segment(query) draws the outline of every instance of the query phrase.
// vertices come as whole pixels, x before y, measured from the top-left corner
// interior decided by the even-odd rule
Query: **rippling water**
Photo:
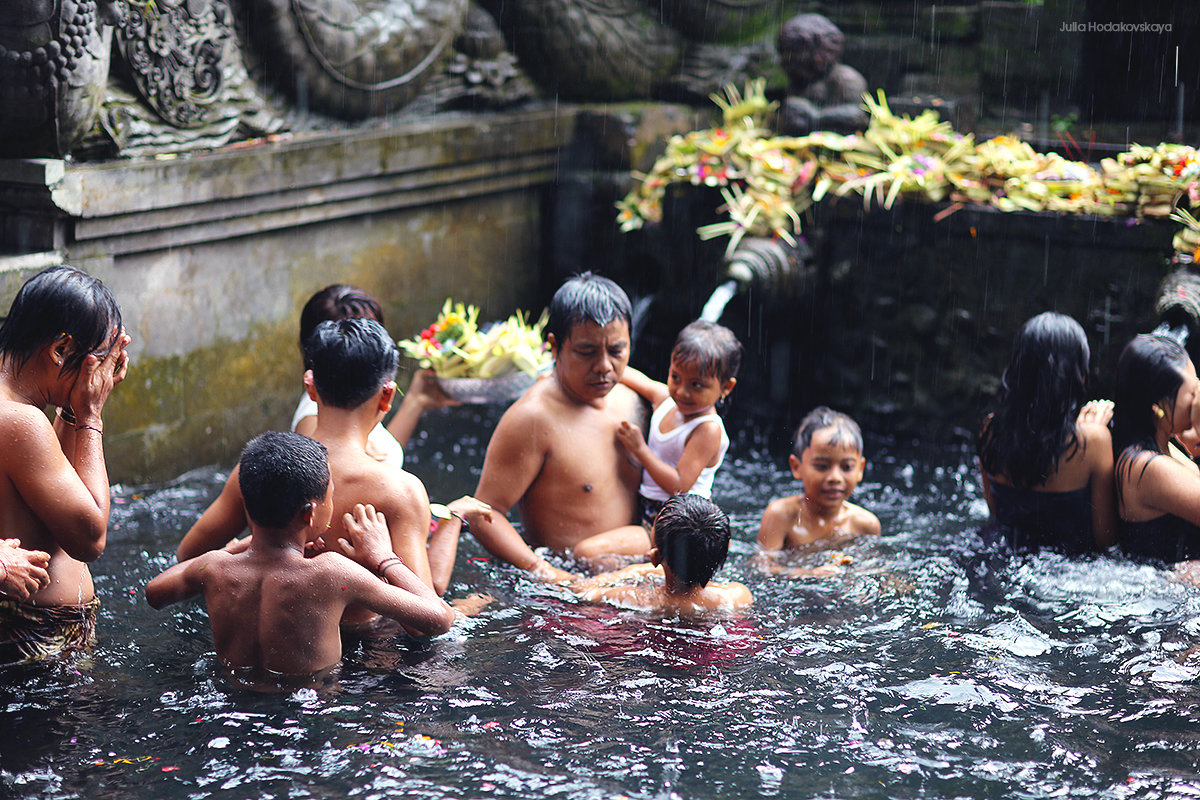
[[[481,615],[432,642],[415,643],[401,636],[350,645],[335,684],[327,690],[261,697],[232,690],[216,669],[205,611],[197,602],[154,613],[141,596],[145,581],[171,563],[178,538],[219,490],[225,474],[204,469],[165,486],[118,488],[108,549],[93,571],[103,604],[97,650],[77,662],[11,667],[0,673],[0,791],[10,797],[447,797],[682,798],[697,797],[895,798],[1198,797],[1200,592],[1171,582],[1164,572],[1106,557],[1073,561],[1049,554],[1005,560],[981,557],[975,531],[987,513],[966,451],[879,444],[870,446],[868,478],[856,498],[881,516],[885,536],[844,550],[851,564],[833,579],[783,580],[759,574],[749,564],[760,513],[769,498],[795,491],[784,461],[740,441],[719,477],[714,495],[732,513],[736,540],[722,577],[747,582],[757,599],[742,619],[681,623],[576,603],[487,560],[473,540],[464,540],[451,594],[485,589],[497,598]],[[435,500],[447,501],[474,487],[492,417],[456,408],[433,416],[408,457]],[[828,553],[801,554],[798,564],[825,564]]]

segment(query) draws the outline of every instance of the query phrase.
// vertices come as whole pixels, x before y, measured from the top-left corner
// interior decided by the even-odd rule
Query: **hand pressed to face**
[[[602,327],[593,322],[581,322],[573,327],[565,341],[559,343],[552,333],[548,338],[555,361],[555,375],[564,392],[573,398],[582,402],[598,400],[606,396],[618,383],[629,360],[630,342],[628,324],[622,319],[615,319]]]
[[[132,339],[122,329],[116,336],[115,340],[105,356],[90,353],[85,357],[70,392],[70,407],[81,422],[88,419],[94,420],[98,418],[103,407],[114,387],[125,379],[130,361],[126,349]]]
[[[847,500],[863,477],[866,462],[851,440],[834,425],[815,432],[809,445],[798,460],[793,454],[789,459],[794,476],[804,484],[804,496],[807,501],[819,508],[834,509]]]

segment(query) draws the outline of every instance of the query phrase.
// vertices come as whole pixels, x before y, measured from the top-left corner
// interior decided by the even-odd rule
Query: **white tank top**
[[[652,414],[647,441],[651,451],[666,463],[677,466],[685,448],[688,437],[697,426],[708,421],[715,421],[721,429],[721,440],[716,464],[702,469],[693,486],[684,491],[710,498],[714,475],[721,465],[729,444],[729,440],[720,417],[715,413],[697,417],[666,433],[660,431],[663,420],[676,406],[674,400],[668,396]],[[653,479],[647,471],[643,470],[643,476],[639,493],[649,499],[664,501],[671,497]]]

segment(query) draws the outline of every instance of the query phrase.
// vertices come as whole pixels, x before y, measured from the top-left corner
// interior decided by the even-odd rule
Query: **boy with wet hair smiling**
[[[865,534],[875,535],[881,532],[880,522],[874,514],[848,501],[863,476],[866,463],[862,455],[863,441],[859,426],[847,415],[822,406],[813,410],[801,421],[789,463],[793,476],[803,484],[803,493],[773,500],[763,514],[758,541],[764,551],[775,552],[815,542],[852,537]]]
[[[693,494],[675,494],[664,503],[654,520],[652,534],[654,546],[648,553],[649,563],[637,564],[576,583],[572,587],[584,601],[603,602],[631,609],[688,615],[717,611],[730,611],[749,605],[753,599],[748,589],[741,583],[716,584],[709,581],[726,560],[731,536],[729,517],[709,499]]]
[[[400,622],[411,630],[431,636],[447,631],[456,613],[394,554],[385,518],[370,505],[357,505],[342,519],[344,554],[329,552],[306,558],[305,547],[328,531],[333,514],[333,486],[324,445],[296,433],[268,432],[253,439],[243,450],[238,467],[239,488],[251,530],[249,545],[237,552],[213,550],[172,567],[150,581],[145,589],[148,602],[154,609],[204,593],[217,655],[235,677],[256,688],[317,678],[340,660],[342,651],[339,623],[346,607],[354,603]]]

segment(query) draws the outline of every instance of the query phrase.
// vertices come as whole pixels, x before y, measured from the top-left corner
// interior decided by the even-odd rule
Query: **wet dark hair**
[[[300,315],[299,342],[302,352],[306,341],[320,322],[350,318],[368,318],[385,325],[383,313],[377,300],[362,290],[349,285],[335,284],[326,287],[316,293],[307,301]]]
[[[583,322],[592,322],[602,327],[617,319],[623,319],[628,327],[632,323],[632,307],[626,292],[610,279],[587,272],[566,280],[551,299],[545,333],[554,335],[557,343],[561,345],[569,338],[574,327]]]
[[[320,323],[306,341],[305,360],[312,372],[315,388],[322,401],[332,407],[347,409],[357,408],[376,394],[383,385],[394,377],[399,361],[398,351],[385,328],[374,320],[363,318],[346,318]]]
[[[670,355],[671,362],[696,365],[703,376],[715,378],[722,383],[736,377],[742,357],[743,347],[731,330],[718,324],[702,320],[698,320],[689,324],[680,331]]]
[[[31,277],[18,291],[0,330],[0,358],[12,360],[18,371],[44,346],[54,343],[64,334],[70,336],[73,346],[65,358],[59,374],[78,370],[87,356],[93,352],[102,357],[107,355],[116,342],[123,324],[120,310],[109,289],[99,280],[75,268],[63,265],[48,268]]]
[[[698,495],[685,493],[673,495],[663,505],[656,516],[653,527],[653,539],[662,563],[668,567],[677,581],[689,588],[706,585],[726,560],[731,536],[729,519],[725,512],[709,499]]]
[[[309,503],[321,500],[327,492],[330,481],[326,447],[305,436],[290,432],[267,432],[256,437],[245,446],[239,460],[239,484],[247,514],[251,521],[264,528],[281,529],[288,527]]]
[[[834,427],[836,431],[831,443],[835,445],[850,444],[861,454],[863,450],[863,440],[861,430],[857,423],[847,415],[824,406],[820,406],[809,412],[802,420],[796,431],[793,453],[798,459],[802,459],[804,451],[809,447],[816,432],[825,428]]]
[[[977,452],[984,471],[989,475],[1003,477],[1019,488],[1030,488],[1041,485],[1054,474],[1061,458],[1074,453],[1081,445],[1077,432],[1077,416],[1086,399],[1086,380],[1089,366],[1090,352],[1084,329],[1072,317],[1052,312],[1045,312],[1030,319],[1022,327],[1014,341],[1011,357],[1002,377],[1002,386],[995,410],[982,426],[977,442]]]
[[[1141,452],[1159,453],[1155,435],[1157,421],[1152,408],[1157,402],[1165,404],[1167,413],[1173,414],[1176,396],[1184,378],[1183,371],[1189,359],[1185,349],[1172,338],[1142,333],[1128,343],[1118,359],[1115,386],[1113,426],[1113,447],[1116,454],[1116,483],[1119,498],[1124,480],[1128,478],[1133,462]]]

